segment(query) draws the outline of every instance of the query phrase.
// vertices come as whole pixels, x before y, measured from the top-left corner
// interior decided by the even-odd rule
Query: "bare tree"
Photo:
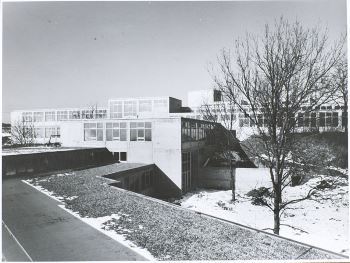
[[[216,154],[220,155],[220,159],[225,160],[225,165],[229,165],[230,169],[231,183],[232,197],[232,201],[236,201],[236,185],[235,170],[236,166],[239,156],[237,152],[233,150],[236,143],[237,146],[237,141],[233,133],[233,129],[235,121],[236,121],[234,111],[235,110],[232,104],[226,103],[222,100],[220,103],[216,103],[212,105],[206,104],[201,105],[200,112],[203,117],[203,119],[217,123],[219,123],[223,125],[225,129],[220,129],[219,137],[217,132],[214,145],[216,146],[212,150],[211,155]]]
[[[89,103],[87,109],[87,113],[85,115],[86,118],[89,119],[93,119],[97,118],[98,106],[98,104],[96,103]]]
[[[236,106],[255,124],[254,129],[255,136],[259,143],[263,153],[256,156],[261,163],[268,167],[272,184],[271,203],[265,202],[265,205],[274,213],[274,225],[273,230],[276,235],[280,233],[280,216],[288,206],[309,198],[313,194],[312,190],[304,197],[292,200],[284,200],[283,191],[291,182],[293,158],[293,142],[296,129],[297,115],[307,99],[308,111],[312,111],[316,107],[330,100],[333,91],[330,84],[332,73],[341,56],[344,40],[335,43],[331,48],[328,44],[327,33],[318,28],[306,29],[297,21],[291,24],[283,18],[275,22],[272,28],[266,24],[263,36],[253,35],[248,35],[242,40],[236,40],[234,51],[223,49],[218,59],[218,72],[214,73],[214,79],[217,89],[221,90],[227,101]]]
[[[18,121],[13,125],[11,127],[11,139],[13,143],[21,145],[26,146],[33,144],[36,137],[34,129],[34,127],[31,123],[29,124],[23,120],[22,121]]]
[[[347,61],[346,56],[347,55],[343,54],[342,58],[336,66],[335,71],[332,77],[333,81],[332,85],[333,84],[336,92],[334,94],[334,102],[339,105],[337,106],[342,106],[344,107],[342,113],[342,125],[345,130],[346,135],[348,131],[347,118],[348,96],[348,86]]]

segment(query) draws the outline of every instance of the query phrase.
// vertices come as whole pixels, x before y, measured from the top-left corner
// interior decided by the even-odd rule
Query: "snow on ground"
[[[349,221],[348,182],[346,178],[337,178],[338,186],[334,189],[325,189],[317,192],[317,201],[313,200],[306,200],[296,204],[291,205],[289,209],[282,214],[280,235],[289,238],[305,243],[343,254],[349,255],[348,237],[349,229],[348,225]],[[273,228],[273,213],[269,208],[260,206],[252,205],[250,197],[246,196],[246,193],[251,190],[262,186],[271,187],[268,174],[268,170],[263,168],[254,169],[250,168],[237,169],[236,176],[236,197],[237,201],[233,204],[231,203],[232,191],[204,190],[187,194],[181,201],[181,206],[248,226],[273,232],[265,228]],[[304,185],[286,188],[284,195],[285,200],[289,200],[302,197],[307,194],[310,188],[316,185],[323,179],[333,180],[333,177],[320,176],[310,180]]]
[[[129,248],[133,250],[144,257],[149,260],[155,261],[156,259],[152,256],[150,252],[143,248],[138,247],[133,243],[125,238],[123,235],[119,234],[113,230],[113,225],[117,224],[117,223],[121,216],[117,214],[113,214],[109,216],[100,217],[96,218],[82,217],[79,214],[68,209],[63,205],[58,205],[63,209],[99,231]],[[131,231],[127,229],[123,229],[119,228],[120,231],[129,232]]]
[[[152,261],[156,260],[147,249],[141,248],[137,246],[133,243],[125,238],[124,234],[119,234],[112,228],[116,225],[118,225],[118,221],[121,216],[129,216],[123,213],[119,214],[113,214],[109,216],[101,217],[96,218],[82,217],[77,213],[73,211],[66,208],[64,200],[71,200],[78,197],[76,196],[68,197],[62,196],[58,196],[51,192],[45,189],[39,185],[32,184],[33,180],[30,179],[21,181],[31,186],[41,192],[57,201],[63,204],[58,206],[87,224],[93,227],[99,231],[120,243],[125,246],[133,250],[147,259]],[[131,231],[127,229],[123,229],[118,227],[118,231],[126,233]],[[69,175],[72,173],[65,173],[54,175],[59,177],[62,176]],[[37,180],[37,182],[48,180],[44,178],[45,179]],[[143,226],[138,226],[142,231]]]

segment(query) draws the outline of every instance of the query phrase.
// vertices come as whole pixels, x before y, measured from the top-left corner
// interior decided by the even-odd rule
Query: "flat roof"
[[[32,154],[39,153],[65,151],[69,151],[87,149],[91,149],[91,147],[56,147],[38,146],[34,146],[30,147],[26,147],[10,148],[2,148],[2,155],[5,156],[15,155]]]

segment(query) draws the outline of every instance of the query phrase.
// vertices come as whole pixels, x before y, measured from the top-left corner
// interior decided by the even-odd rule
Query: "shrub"
[[[268,188],[264,187],[259,187],[261,188],[254,189],[250,191],[246,194],[247,196],[252,197],[252,204],[255,205],[263,206],[264,205],[267,203],[266,198],[268,197],[272,197],[272,193]]]

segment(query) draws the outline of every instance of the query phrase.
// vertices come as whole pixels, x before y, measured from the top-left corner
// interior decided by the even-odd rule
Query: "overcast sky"
[[[9,121],[9,112],[16,109],[71,107],[82,107],[96,102],[100,106],[107,106],[107,99],[113,97],[156,96],[171,96],[181,99],[187,104],[187,92],[191,90],[211,88],[212,83],[208,70],[208,64],[215,61],[216,56],[221,49],[232,45],[234,38],[244,35],[246,31],[253,33],[261,32],[265,23],[271,22],[282,15],[291,20],[299,19],[305,26],[314,26],[318,24],[329,29],[331,39],[335,39],[342,33],[346,32],[346,0],[319,1],[221,2],[25,2],[3,3],[3,121]]]

